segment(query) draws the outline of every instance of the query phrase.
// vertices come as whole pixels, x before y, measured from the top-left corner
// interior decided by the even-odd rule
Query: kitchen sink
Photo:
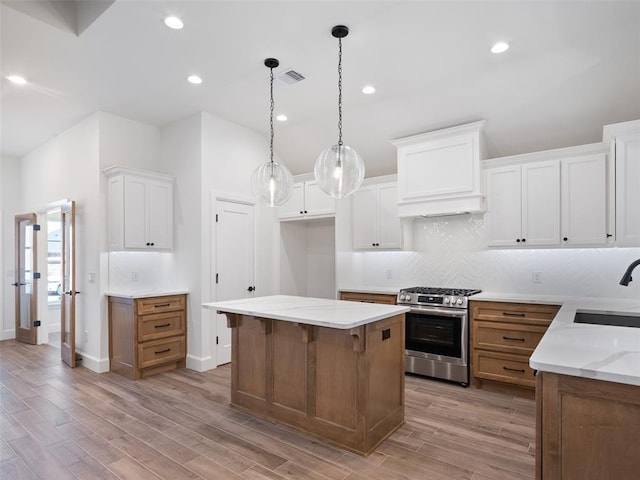
[[[585,311],[577,311],[574,319],[574,323],[581,323],[603,325],[625,327],[633,327],[640,328],[640,315],[629,313],[622,313],[602,311],[601,312]]]

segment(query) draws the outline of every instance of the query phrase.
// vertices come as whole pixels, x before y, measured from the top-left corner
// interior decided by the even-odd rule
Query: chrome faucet
[[[624,286],[628,286],[629,283],[633,280],[631,274],[634,269],[639,265],[640,265],[640,259],[638,259],[630,264],[619,283]]]

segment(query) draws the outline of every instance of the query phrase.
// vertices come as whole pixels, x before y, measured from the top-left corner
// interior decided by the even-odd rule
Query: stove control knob
[[[444,299],[444,303],[447,304],[451,303],[450,302],[450,298],[449,297],[445,297]]]
[[[463,303],[463,299],[462,298],[458,298],[457,300],[457,304],[460,305],[464,304]]]
[[[403,294],[400,295],[400,300],[402,301],[410,299],[407,297],[409,296],[406,296]]]

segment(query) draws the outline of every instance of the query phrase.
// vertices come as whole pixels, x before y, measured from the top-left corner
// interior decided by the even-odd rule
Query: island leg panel
[[[248,411],[299,428],[324,440],[360,454],[368,454],[404,422],[404,315],[398,315],[350,330],[297,324],[293,322],[264,319],[228,313],[232,336],[232,381],[231,404]]]

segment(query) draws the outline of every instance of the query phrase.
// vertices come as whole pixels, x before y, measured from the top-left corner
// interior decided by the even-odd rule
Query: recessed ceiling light
[[[362,87],[362,93],[367,95],[375,93],[376,90],[374,86],[369,85]]]
[[[288,118],[287,116],[283,114],[278,114],[276,118],[278,121],[282,121],[282,122],[287,120]]]
[[[201,77],[197,75],[190,75],[187,77],[187,81],[192,84],[201,84],[202,82],[203,81]]]
[[[23,85],[27,83],[26,79],[23,77],[19,75],[7,75],[5,78],[14,83],[19,85]]]
[[[509,45],[505,42],[496,42],[491,48],[491,52],[494,53],[502,53],[509,49]]]
[[[173,29],[182,29],[184,25],[182,21],[177,17],[173,16],[169,16],[164,19],[164,21],[165,25],[170,28]]]

